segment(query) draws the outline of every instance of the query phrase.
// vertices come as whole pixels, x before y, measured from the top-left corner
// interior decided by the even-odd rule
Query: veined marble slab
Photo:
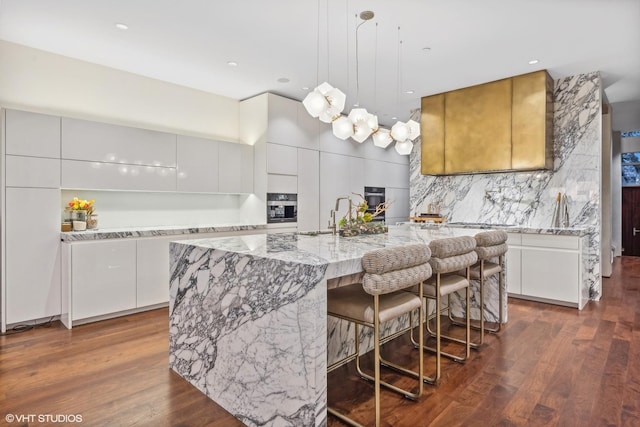
[[[331,235],[307,236],[290,233],[252,235],[171,242],[170,247],[170,367],[180,375],[248,426],[317,426],[326,424],[326,377],[327,363],[352,350],[353,338],[348,325],[343,327],[333,319],[328,322],[326,308],[326,294],[329,280],[335,286],[345,285],[338,278],[352,275],[354,281],[362,270],[360,260],[365,253],[376,248],[428,242],[439,238],[476,234],[478,229],[420,229],[412,227],[390,227],[389,233],[345,238]],[[396,323],[388,322],[384,330],[389,332],[408,324],[405,318]],[[363,332],[364,352],[371,339]]]
[[[125,228],[100,229],[72,232],[61,232],[61,241],[79,241],[92,240],[151,237],[168,236],[190,234],[197,234],[266,229],[266,224],[251,225],[221,224],[222,225],[174,226],[129,227]]]

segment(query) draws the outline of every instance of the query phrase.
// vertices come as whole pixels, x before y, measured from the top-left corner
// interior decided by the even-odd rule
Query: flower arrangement
[[[352,193],[362,198],[361,202],[356,204],[350,212],[338,222],[340,228],[340,234],[346,237],[361,234],[377,234],[387,232],[388,230],[384,223],[370,222],[377,216],[386,211],[391,203],[390,201],[379,204],[375,209],[373,213],[367,211],[369,207],[363,195]]]
[[[81,199],[74,197],[68,204],[67,209],[75,211],[80,210],[86,210],[88,216],[92,214],[94,209],[94,205],[95,199],[87,200]]]

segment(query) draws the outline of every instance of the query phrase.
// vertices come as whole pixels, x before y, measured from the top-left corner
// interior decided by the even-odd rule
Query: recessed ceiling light
[[[301,90],[305,90],[305,91],[310,89],[310,88],[306,86],[301,88],[303,89]]]
[[[415,92],[412,90],[408,90],[404,92],[407,94],[412,94]]]
[[[537,59],[532,59],[534,60],[530,60],[528,63],[528,64],[533,65],[537,64],[540,61]]]
[[[129,28],[126,24],[122,23],[116,23],[115,26],[118,29],[123,30],[127,30]]]
[[[397,120],[397,118],[398,117],[394,116],[390,119],[395,120]]]
[[[282,77],[277,79],[277,81],[280,83],[286,83],[290,82],[290,79],[285,77]]]
[[[227,64],[229,66],[234,67],[238,66],[238,63],[234,61],[228,61]]]

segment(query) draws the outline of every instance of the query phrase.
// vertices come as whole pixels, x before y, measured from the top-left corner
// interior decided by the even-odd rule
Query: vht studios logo
[[[9,423],[27,423],[31,422],[48,423],[82,423],[83,421],[82,415],[78,414],[7,414],[4,419]]]

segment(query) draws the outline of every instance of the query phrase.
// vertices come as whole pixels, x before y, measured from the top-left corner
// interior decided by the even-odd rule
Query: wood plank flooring
[[[438,387],[426,386],[422,399],[416,403],[384,390],[382,404],[383,426],[640,426],[640,258],[624,257],[616,260],[612,278],[603,280],[603,299],[598,302],[591,301],[583,311],[551,305],[510,299],[509,321],[498,335],[488,335],[485,346],[463,365],[444,360],[442,381]],[[75,425],[58,423],[8,423],[4,416],[39,414],[82,415],[82,426],[238,426],[243,425],[168,369],[168,333],[167,310],[163,309],[77,327],[70,331],[55,321],[50,328],[38,328],[22,333],[0,337],[0,426]],[[354,366],[348,365],[329,374],[329,401],[366,425],[373,423],[373,387],[356,376]],[[385,346],[385,354],[397,361],[417,360],[405,336]],[[406,386],[413,383],[386,371],[386,378]],[[425,369],[432,370],[433,358],[425,357]],[[330,417],[328,426],[340,426],[342,422]]]

